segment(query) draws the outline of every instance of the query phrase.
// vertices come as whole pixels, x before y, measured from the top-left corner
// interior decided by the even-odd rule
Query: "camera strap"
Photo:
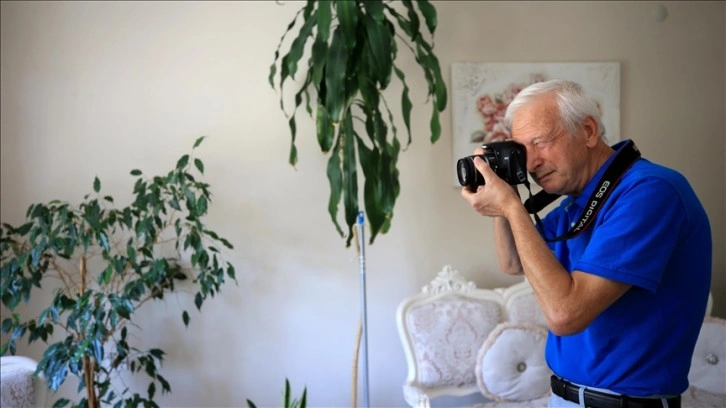
[[[603,203],[620,180],[623,175],[641,155],[638,149],[632,140],[627,140],[622,148],[616,151],[614,159],[603,174],[589,198],[589,205],[584,209],[578,220],[567,233],[554,238],[543,237],[548,242],[557,242],[573,238],[588,228],[596,217]],[[544,237],[544,231],[541,220],[537,214],[542,209],[561,196],[560,195],[548,193],[543,190],[532,196],[529,182],[525,183],[530,195],[524,204],[529,213],[534,215],[539,230]]]

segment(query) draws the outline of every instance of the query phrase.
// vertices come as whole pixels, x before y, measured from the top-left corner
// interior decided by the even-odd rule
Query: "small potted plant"
[[[158,348],[141,350],[134,346],[129,331],[140,308],[183,289],[192,292],[197,310],[211,296],[217,294],[228,280],[236,280],[234,267],[222,259],[221,247],[232,249],[232,245],[203,223],[212,199],[208,185],[197,178],[204,173],[204,163],[188,153],[179,159],[173,169],[163,176],[146,177],[140,170],[132,170],[131,175],[137,177],[133,190],[134,201],[126,207],[116,209],[114,198],[101,194],[101,182],[96,176],[92,192],[78,206],[59,201],[31,205],[27,211],[27,221],[20,226],[0,225],[0,269],[2,302],[12,314],[2,321],[3,341],[0,352],[15,354],[17,342],[25,337],[29,342],[40,341],[48,343],[35,373],[42,374],[50,390],[56,391],[70,374],[80,379],[81,400],[71,404],[75,407],[124,406],[156,407],[155,398],[158,392],[169,392],[171,387],[159,370],[166,352]],[[115,389],[111,377],[120,370],[127,370],[134,374],[146,374],[150,383],[144,393]],[[28,319],[14,311],[18,306],[31,300],[38,304],[36,292],[53,284],[58,284],[39,315]],[[190,322],[190,314],[184,309],[180,316],[185,326]],[[71,401],[60,398],[54,406],[67,406]],[[204,136],[195,141],[192,152],[202,143]]]

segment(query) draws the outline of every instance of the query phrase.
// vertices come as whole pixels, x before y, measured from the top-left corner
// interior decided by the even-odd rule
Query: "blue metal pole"
[[[357,228],[360,252],[359,255],[360,277],[362,320],[363,346],[363,379],[364,383],[363,402],[364,407],[369,408],[369,387],[368,364],[368,348],[367,325],[366,283],[365,266],[365,248],[364,225],[364,212],[359,210],[357,221]]]

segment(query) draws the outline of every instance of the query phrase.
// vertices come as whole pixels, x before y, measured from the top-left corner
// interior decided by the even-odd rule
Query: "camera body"
[[[526,148],[522,145],[511,140],[502,141],[483,144],[482,147],[486,152],[481,155],[474,155],[465,157],[457,161],[457,175],[460,184],[474,191],[478,185],[484,185],[484,178],[474,165],[474,157],[481,157],[493,170],[497,175],[511,185],[523,184],[527,181],[526,158]]]

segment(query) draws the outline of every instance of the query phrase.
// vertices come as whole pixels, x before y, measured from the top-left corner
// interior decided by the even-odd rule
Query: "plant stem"
[[[94,365],[88,355],[84,353],[83,360],[83,364],[88,402],[88,408],[97,408],[97,401],[95,393],[95,385],[93,381],[94,375]],[[79,296],[82,297],[85,291],[87,282],[86,275],[86,257],[84,255],[80,257],[80,271],[81,283]],[[86,337],[82,333],[81,338]]]

